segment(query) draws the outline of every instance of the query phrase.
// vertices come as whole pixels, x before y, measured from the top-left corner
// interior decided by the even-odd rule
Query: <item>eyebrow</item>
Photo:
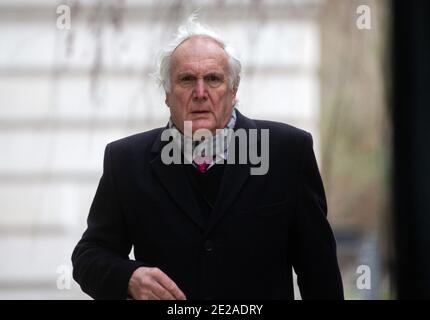
[[[211,71],[204,74],[203,77],[213,75],[219,76],[223,76],[225,75],[224,72],[218,71]],[[177,77],[179,78],[185,76],[195,76],[195,73],[191,71],[187,71],[183,72],[178,72]]]

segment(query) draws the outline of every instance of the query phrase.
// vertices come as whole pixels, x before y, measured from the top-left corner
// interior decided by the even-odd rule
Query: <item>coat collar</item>
[[[151,151],[154,157],[151,161],[151,167],[169,195],[175,202],[202,230],[206,234],[212,230],[233,203],[250,174],[250,167],[249,163],[243,164],[226,164],[217,198],[208,227],[205,225],[192,189],[188,181],[184,165],[166,165],[161,162],[161,149],[167,142],[161,141],[161,130],[153,144]],[[244,116],[236,108],[237,118],[234,130],[241,129],[249,130],[250,129],[256,129],[257,127],[254,121]],[[238,160],[238,148],[230,150],[234,144],[230,143],[229,148],[229,152],[235,152],[235,159]]]

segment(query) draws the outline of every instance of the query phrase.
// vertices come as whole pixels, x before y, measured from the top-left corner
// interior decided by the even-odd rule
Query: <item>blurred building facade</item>
[[[71,253],[85,228],[87,214],[101,174],[104,147],[110,141],[166,124],[169,115],[162,90],[150,75],[155,69],[157,54],[188,15],[199,7],[201,22],[213,27],[236,49],[242,58],[243,72],[239,93],[240,108],[247,116],[290,123],[312,133],[318,160],[322,168],[321,133],[321,94],[320,90],[321,52],[321,12],[325,2],[320,0],[210,1],[51,1],[8,0],[0,2],[0,257],[0,299],[71,299],[87,297],[71,279]],[[68,5],[71,13],[71,30],[58,28],[57,21],[65,11],[56,12],[59,5]]]

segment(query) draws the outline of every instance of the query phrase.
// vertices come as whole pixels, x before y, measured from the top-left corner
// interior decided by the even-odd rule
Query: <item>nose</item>
[[[200,78],[196,80],[195,85],[193,92],[193,100],[196,101],[205,101],[207,98],[207,93],[205,84],[204,79],[200,79]]]

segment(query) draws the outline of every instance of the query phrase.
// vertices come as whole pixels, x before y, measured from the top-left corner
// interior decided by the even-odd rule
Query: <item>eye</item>
[[[216,86],[220,85],[223,81],[223,80],[222,76],[215,74],[212,74],[205,76],[205,82],[212,86]]]
[[[195,77],[191,75],[184,75],[180,77],[179,80],[182,83],[189,83],[195,80]]]

